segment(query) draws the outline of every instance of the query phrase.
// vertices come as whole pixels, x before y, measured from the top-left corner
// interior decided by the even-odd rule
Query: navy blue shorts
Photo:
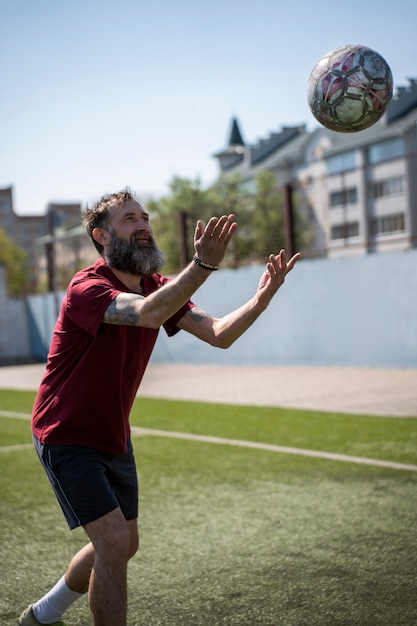
[[[44,469],[48,477],[68,524],[69,528],[73,529],[96,520],[119,507],[127,520],[137,519],[138,515],[138,482],[135,462],[131,442],[129,444],[127,453],[118,455],[105,454],[89,447],[66,445],[52,445],[42,444],[37,438],[33,437],[35,448]]]

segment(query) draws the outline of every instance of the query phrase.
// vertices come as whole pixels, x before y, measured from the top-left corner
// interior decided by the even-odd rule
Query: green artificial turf
[[[417,599],[415,574],[417,567],[417,472],[399,470],[195,441],[136,435],[133,439],[140,482],[141,549],[129,565],[129,626],[257,626],[411,626],[417,623]],[[132,422],[135,426],[312,449],[417,464],[416,419],[342,415],[305,411],[140,399],[133,405]],[[32,448],[6,450],[5,446],[30,443],[29,420],[0,417],[0,537],[1,571],[0,624],[15,624],[16,616],[60,577],[68,560],[86,541],[82,528],[70,533]],[[0,410],[30,412],[34,397],[32,393],[0,391]],[[67,626],[91,625],[86,599],[80,600],[66,615]]]

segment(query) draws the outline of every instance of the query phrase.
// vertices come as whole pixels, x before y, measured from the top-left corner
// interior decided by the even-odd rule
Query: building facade
[[[40,237],[47,232],[47,220],[45,215],[22,216],[15,214],[13,203],[13,187],[0,188],[0,228],[3,229],[9,239],[17,246],[23,250],[28,254],[29,282],[28,288],[30,292],[36,288],[37,278],[37,265],[38,253],[35,242]]]
[[[69,279],[80,267],[95,261],[97,257],[95,249],[81,224],[81,203],[51,203],[47,206],[45,215],[30,215],[22,216],[15,213],[13,203],[13,187],[0,188],[0,228],[4,230],[9,239],[28,254],[29,280],[28,293],[33,293],[47,291],[53,291],[66,288]]]
[[[285,128],[254,145],[244,143],[237,119],[233,119],[228,146],[216,154],[222,176],[239,175],[248,192],[254,191],[256,175],[264,169],[274,173],[278,187],[291,189],[294,205],[312,234],[308,250],[302,251],[308,255],[336,257],[381,252],[406,250],[417,246],[417,81],[413,79],[406,88],[400,88],[382,119],[375,125],[359,133],[347,134],[336,133],[321,127],[309,133],[304,125]]]

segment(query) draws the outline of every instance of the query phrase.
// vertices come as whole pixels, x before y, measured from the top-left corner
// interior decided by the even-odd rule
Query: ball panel
[[[386,61],[375,51],[367,47],[359,45],[344,45],[326,54],[316,63],[309,77],[307,91],[307,100],[314,117],[322,124],[328,128],[339,132],[357,132],[366,128],[377,122],[386,110],[392,97],[393,87],[392,73]]]

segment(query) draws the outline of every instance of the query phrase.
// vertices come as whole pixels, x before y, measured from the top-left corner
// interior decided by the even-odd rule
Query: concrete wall
[[[59,307],[65,292],[58,292],[39,295],[29,296],[27,299],[28,323],[30,331],[31,345],[31,350],[33,355],[36,360],[46,360],[50,341],[56,320],[59,313]]]
[[[349,258],[300,261],[269,307],[257,322],[227,351],[212,348],[187,333],[181,332],[169,339],[162,329],[152,359],[153,363],[173,363],[331,365],[348,366],[417,368],[417,250],[398,252]],[[31,297],[24,301],[7,300],[4,293],[0,293],[0,362],[12,357],[23,358],[29,351],[31,358],[45,359],[59,301],[63,294]],[[235,270],[222,270],[213,274],[195,295],[194,302],[216,316],[221,316],[245,302],[255,292],[263,267],[258,266]]]
[[[417,367],[417,250],[405,252],[336,259],[305,260],[298,264],[261,318],[227,351],[218,350],[204,344],[186,333],[181,333],[170,339],[162,331],[152,358],[155,363],[171,362],[241,364],[306,364],[381,367]],[[235,271],[225,269],[210,277],[193,299],[196,303],[214,315],[220,316],[243,303],[255,292],[262,271],[262,267],[251,267]]]
[[[4,266],[0,264],[0,363],[7,363],[24,362],[31,359],[31,352],[29,328],[27,321],[27,312],[25,300],[20,298],[9,298],[7,293],[6,284],[6,271]]]

